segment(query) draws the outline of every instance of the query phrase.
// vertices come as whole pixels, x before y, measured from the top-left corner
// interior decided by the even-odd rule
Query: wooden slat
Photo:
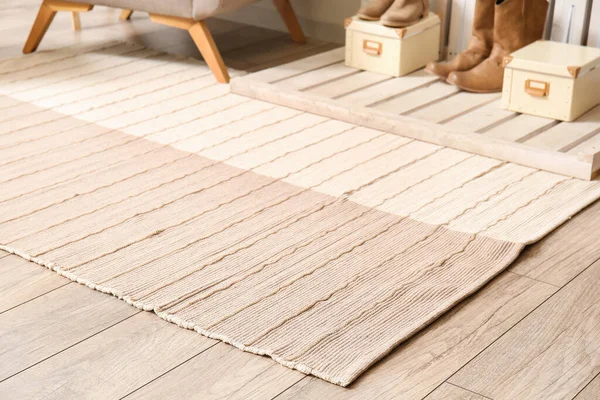
[[[448,382],[495,399],[518,399],[525,398],[556,399],[572,398],[588,384],[600,371],[600,291],[597,286],[600,281],[600,262],[596,262],[547,301],[453,376]]]
[[[436,82],[431,85],[416,90],[394,98],[385,102],[374,105],[373,108],[395,114],[405,114],[420,107],[440,101],[459,92],[459,88],[440,82]]]
[[[60,287],[72,282],[45,268],[32,263],[20,257],[2,252],[0,254],[0,313],[45,294]]]
[[[600,241],[600,232],[597,228],[600,224],[600,202],[597,202],[572,218],[568,223],[564,224],[544,238],[534,246],[527,248],[518,260],[511,266],[510,271],[549,283],[559,287],[563,286],[594,262],[600,258],[600,249],[597,245]]]
[[[484,135],[508,141],[519,142],[524,142],[558,124],[558,121],[546,118],[523,114],[498,125],[486,131]]]
[[[114,298],[76,284],[68,284],[0,315],[0,381],[53,355],[85,339],[138,312],[138,310]],[[6,397],[0,394],[0,398]]]
[[[438,101],[411,114],[412,117],[418,118],[432,122],[441,123],[455,118],[469,111],[473,110],[499,98],[499,95],[494,93],[488,94],[461,92],[454,96]]]
[[[577,146],[600,132],[600,106],[597,106],[574,122],[564,122],[544,132],[525,142],[526,144],[540,148],[566,152]]]
[[[258,73],[253,74],[253,79],[264,82],[275,82],[317,69],[329,65],[337,63],[343,60],[345,56],[345,49],[342,47],[313,56],[265,70]]]
[[[362,71],[356,74],[348,76],[308,89],[307,92],[316,95],[323,96],[327,98],[337,98],[355,91],[357,91],[372,85],[392,79],[388,76],[367,71]]]
[[[444,126],[451,129],[460,131],[481,132],[489,127],[508,120],[517,115],[513,112],[505,110],[501,107],[501,103],[499,100],[481,107],[452,120],[445,124]]]
[[[275,363],[272,359],[247,353],[223,343],[219,343],[128,396],[128,400],[138,399],[195,398],[208,400],[226,398],[232,400],[269,399],[274,397],[304,377],[300,372],[292,370]]]
[[[277,84],[287,88],[290,90],[302,90],[343,77],[357,73],[359,71],[347,66],[342,62],[341,62],[301,74],[278,82]]]
[[[335,386],[317,378],[309,377],[304,379],[279,396],[277,400],[298,399],[354,399],[359,400],[375,398],[398,399],[418,399],[424,397],[447,379],[473,357],[501,336],[522,318],[551,295],[556,289],[552,286],[510,273],[504,273],[471,298],[463,302],[409,341],[401,345],[381,361],[370,369],[347,389]]]
[[[600,375],[597,375],[573,400],[600,400]]]
[[[597,134],[579,144],[568,151],[568,153],[578,156],[592,156],[600,152],[600,131]]]
[[[217,343],[194,332],[179,327],[161,319],[153,313],[139,312],[138,314],[101,332],[1,383],[0,384],[0,398],[22,399],[45,398],[53,398],[63,400],[89,398],[116,399],[123,397]],[[60,334],[69,332],[65,326],[69,313],[56,313],[47,317],[53,319],[57,328],[63,327]],[[113,309],[117,308],[120,304],[135,312],[134,308],[115,298],[99,293],[95,293],[109,300]],[[40,342],[45,342],[53,336],[41,336]],[[85,288],[81,288],[91,293],[95,292]]]
[[[337,98],[341,104],[347,104],[353,106],[367,106],[387,99],[429,84],[438,80],[437,77],[433,77],[421,70],[403,77],[387,80],[352,93],[348,95]]]
[[[464,389],[448,383],[444,383],[424,399],[426,400],[485,400],[486,398],[478,394],[468,391]]]

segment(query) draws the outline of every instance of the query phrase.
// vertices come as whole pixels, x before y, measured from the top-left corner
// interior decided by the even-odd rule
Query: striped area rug
[[[0,63],[0,248],[31,260],[94,289],[109,293],[181,326],[257,354],[266,355],[285,365],[345,387],[376,361],[505,269],[528,243],[536,241],[600,196],[600,185],[449,149],[231,94],[227,85],[217,85],[205,65],[130,45],[113,43],[38,53]]]

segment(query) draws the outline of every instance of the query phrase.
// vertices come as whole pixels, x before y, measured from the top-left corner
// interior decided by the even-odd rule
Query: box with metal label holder
[[[537,41],[519,50],[504,58],[505,71],[504,76],[502,102],[505,109],[516,112],[551,118],[563,121],[573,121],[584,113],[600,103],[600,49],[589,47],[546,41]]]
[[[413,25],[403,28],[391,28],[383,26],[377,21],[364,21],[355,16],[346,20],[346,65],[359,69],[380,73],[396,77],[406,75],[423,67],[428,63],[439,58],[441,20],[437,15],[430,12],[428,16]]]

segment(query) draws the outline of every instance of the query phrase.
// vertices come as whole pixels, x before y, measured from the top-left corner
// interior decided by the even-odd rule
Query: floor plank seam
[[[571,399],[571,400],[575,400],[583,391],[595,381],[593,380],[600,379],[600,371],[599,373],[592,377],[589,381],[589,382],[584,385],[581,390],[576,393]]]
[[[468,389],[453,383],[447,381],[443,382],[445,383],[463,390],[481,397],[485,399],[491,400],[495,400],[491,398],[483,395],[474,391]]]
[[[219,344],[220,342],[215,340],[215,343],[211,345],[194,355],[185,360],[169,369],[157,376],[123,396],[118,399],[121,400],[125,399],[155,381],[161,378],[169,373],[174,370],[187,363],[196,357],[202,354],[208,350]]]
[[[144,311],[141,310],[137,310],[127,317],[120,320],[96,332],[95,333],[80,340],[47,357],[46,357],[23,369],[1,380],[0,379],[0,384],[14,377],[19,374],[36,366],[55,356],[64,352],[69,349],[74,347],[83,342],[123,322]]]
[[[512,274],[538,282],[547,285],[549,285],[558,289],[559,289],[565,286],[561,286],[535,278],[531,277],[531,276],[513,271],[509,269],[505,272]]]
[[[23,302],[13,306],[5,310],[0,310],[0,315],[1,315],[16,308],[21,306],[41,297],[64,287],[73,283],[75,283],[73,281],[69,281],[64,283],[64,284],[40,294],[27,300]]]
[[[270,399],[270,400],[274,400],[284,394],[284,393],[292,388],[304,380],[309,378],[309,376],[308,375],[304,375],[298,380],[294,383]]]

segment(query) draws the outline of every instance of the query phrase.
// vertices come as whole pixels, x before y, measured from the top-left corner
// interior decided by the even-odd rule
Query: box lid
[[[365,21],[356,16],[346,19],[345,24],[346,29],[368,33],[379,36],[400,39],[420,33],[441,23],[440,18],[434,13],[430,12],[428,16],[422,19],[416,23],[407,27],[401,28],[392,28],[384,26],[378,21]]]
[[[537,41],[513,53],[504,59],[504,66],[508,68],[534,71],[554,75],[575,78],[581,76],[595,68],[600,66],[600,49],[595,48],[549,41]]]

